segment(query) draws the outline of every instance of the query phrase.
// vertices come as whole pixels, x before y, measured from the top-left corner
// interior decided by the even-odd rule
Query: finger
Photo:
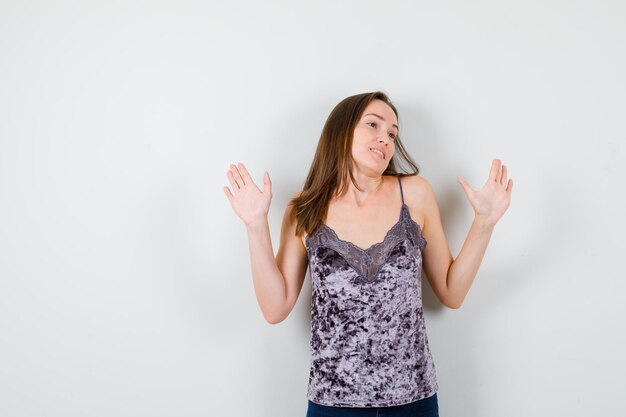
[[[232,199],[234,196],[231,192],[229,188],[226,186],[224,186],[223,189],[224,192],[229,201],[232,202]]]
[[[241,189],[245,184],[237,167],[233,164],[231,164],[231,172],[235,180]]]
[[[510,178],[508,182],[508,186],[506,190],[506,191],[510,193],[513,187],[513,180],[511,179]]]
[[[234,193],[236,194],[239,191],[240,187],[239,185],[234,178],[233,174],[231,170],[227,171],[227,176],[228,178]]]
[[[264,187],[263,192],[269,192],[271,195],[271,187],[272,185],[271,180],[267,171],[265,171],[264,178]]]
[[[243,164],[244,163],[239,162],[237,166],[238,169],[243,179],[244,183],[245,184],[249,184],[253,183],[253,181],[249,173]]]
[[[505,165],[502,165],[502,174],[501,183],[504,184],[502,185],[507,184],[507,169]]]
[[[493,160],[489,176],[489,180],[492,181],[497,181],[497,177],[500,166],[500,160],[498,159],[493,159]]]
[[[501,164],[499,164],[497,171],[496,178],[496,182],[497,184],[501,184],[502,178],[502,173]]]
[[[463,178],[459,176],[458,179],[461,185],[465,192],[469,192],[470,188],[469,184]]]

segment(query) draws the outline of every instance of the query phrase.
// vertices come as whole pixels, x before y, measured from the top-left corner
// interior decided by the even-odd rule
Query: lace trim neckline
[[[375,243],[366,249],[360,247],[351,242],[339,238],[333,229],[323,223],[315,234],[306,237],[307,251],[313,251],[321,247],[325,247],[335,251],[340,256],[355,270],[360,277],[359,281],[370,283],[374,282],[380,270],[386,263],[394,248],[398,245],[408,240],[415,247],[421,250],[426,246],[426,241],[422,235],[420,226],[411,217],[407,206],[403,204],[399,220],[390,228],[382,242]]]
[[[371,245],[365,249],[349,241],[341,239],[337,234],[334,229],[322,222],[320,227],[327,229],[336,240],[344,244],[346,244],[362,252],[368,253],[380,246],[385,244],[392,238],[394,230],[400,227],[404,216],[403,215],[406,209],[408,213],[408,207],[404,202],[402,204],[400,215],[397,221],[387,232],[384,237],[382,241],[375,243]],[[419,225],[410,218],[410,212],[407,217],[414,223],[419,227]]]

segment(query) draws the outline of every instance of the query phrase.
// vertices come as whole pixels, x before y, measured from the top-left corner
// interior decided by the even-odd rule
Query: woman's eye
[[[377,123],[375,122],[366,122],[366,125],[371,126],[369,127],[375,128],[377,127]],[[397,135],[391,132],[390,131],[389,136],[390,138],[395,141]]]

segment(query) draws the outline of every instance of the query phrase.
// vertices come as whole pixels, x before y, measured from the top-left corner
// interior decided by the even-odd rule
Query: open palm
[[[481,190],[473,190],[463,178],[459,177],[459,180],[475,213],[476,217],[483,219],[487,225],[494,226],[502,216],[509,206],[513,184],[512,178],[507,181],[507,170],[505,165],[501,165],[501,161],[494,158],[488,179]]]
[[[272,196],[271,189],[271,181],[266,171],[263,178],[264,186],[263,192],[256,186],[243,163],[240,163],[236,167],[233,163],[227,172],[227,176],[230,182],[232,188],[232,192],[228,187],[224,187],[224,192],[236,214],[248,225],[256,220],[267,216]]]

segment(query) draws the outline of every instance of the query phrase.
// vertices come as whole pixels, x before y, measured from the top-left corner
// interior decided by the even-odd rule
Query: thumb
[[[469,184],[460,176],[458,176],[458,179],[463,189],[467,194],[470,190]]]
[[[264,184],[264,188],[263,192],[267,192],[271,193],[271,187],[272,183],[270,179],[268,171],[265,171],[264,176],[264,181],[263,179]]]

